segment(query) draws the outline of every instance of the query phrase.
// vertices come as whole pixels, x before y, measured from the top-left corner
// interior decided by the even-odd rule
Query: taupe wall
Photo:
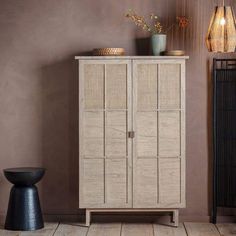
[[[0,168],[23,166],[43,166],[47,168],[47,173],[40,186],[44,214],[76,214],[78,202],[78,119],[77,68],[73,56],[78,55],[85,55],[94,47],[125,47],[128,56],[136,53],[135,39],[144,35],[138,29],[123,16],[127,9],[132,8],[142,14],[157,13],[167,22],[173,21],[176,15],[181,15],[185,14],[190,17],[191,23],[186,33],[170,32],[168,36],[168,47],[175,49],[185,49],[190,57],[187,66],[187,208],[180,213],[190,219],[206,219],[209,214],[209,205],[211,181],[211,159],[209,154],[210,140],[209,124],[210,114],[210,85],[208,75],[208,61],[213,55],[208,54],[204,43],[204,39],[213,8],[217,1],[211,0],[87,0],[0,0],[0,143]],[[0,215],[5,215],[10,186],[1,172],[0,179]],[[225,0],[232,4],[236,1]]]

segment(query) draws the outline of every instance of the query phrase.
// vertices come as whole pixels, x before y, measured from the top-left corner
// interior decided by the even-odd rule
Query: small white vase
[[[165,51],[166,51],[166,37],[168,37],[164,34],[155,34],[151,36],[151,41],[152,51],[154,56],[158,56]]]

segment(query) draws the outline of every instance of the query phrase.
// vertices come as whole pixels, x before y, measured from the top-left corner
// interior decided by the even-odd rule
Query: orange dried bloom
[[[189,19],[187,17],[183,16],[179,16],[175,19],[177,19],[178,24],[180,28],[186,28],[187,27],[189,23]]]

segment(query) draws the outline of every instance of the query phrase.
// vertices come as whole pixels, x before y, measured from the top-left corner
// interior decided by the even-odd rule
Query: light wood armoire
[[[185,189],[185,62],[188,57],[125,56],[119,57],[78,57],[79,69],[79,208],[86,209],[86,225],[90,224],[91,212],[173,212],[171,224],[178,226],[178,209],[186,206]]]

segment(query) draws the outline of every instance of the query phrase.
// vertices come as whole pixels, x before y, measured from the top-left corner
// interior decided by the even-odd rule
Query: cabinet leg
[[[172,218],[173,226],[178,227],[179,223],[179,211],[177,210],[175,210],[174,209]]]
[[[91,218],[91,211],[87,209],[86,210],[86,226],[90,227],[88,226],[90,226]]]

